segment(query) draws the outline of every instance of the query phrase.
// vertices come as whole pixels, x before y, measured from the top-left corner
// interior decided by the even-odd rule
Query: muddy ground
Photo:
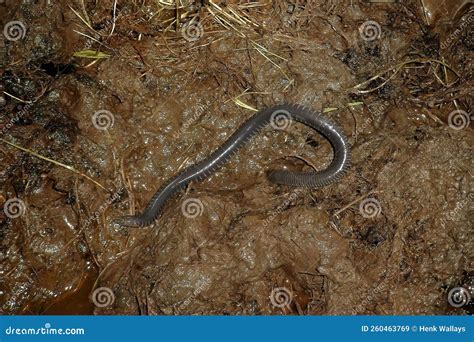
[[[0,131],[0,203],[4,209],[0,214],[0,311],[4,314],[318,314],[473,314],[474,306],[467,296],[474,296],[473,125],[473,11],[465,1],[411,1],[380,3],[361,1],[258,1],[254,2],[134,1],[4,1],[0,3],[3,38],[0,42]],[[168,177],[212,152],[254,111],[284,101],[299,103],[325,113],[343,129],[352,147],[352,166],[340,182],[321,189],[295,189],[269,183],[264,176],[267,169],[283,165],[294,169],[323,168],[330,162],[332,150],[327,141],[309,128],[295,123],[280,131],[267,127],[221,169],[203,182],[194,183],[170,202],[154,226],[138,229],[117,227],[110,222],[116,217],[142,210],[151,196]],[[197,211],[190,214],[185,205],[191,203]]]

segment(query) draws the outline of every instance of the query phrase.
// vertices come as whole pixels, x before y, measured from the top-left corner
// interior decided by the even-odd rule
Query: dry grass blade
[[[93,29],[93,28],[88,19],[84,19],[74,8],[69,5],[69,7],[78,18],[92,31],[97,33],[97,31]]]
[[[270,51],[265,47],[258,43],[252,40],[250,40],[251,42],[260,53],[264,55],[264,53],[267,53],[284,61],[288,61],[287,59],[274,53]]]
[[[4,94],[20,102],[30,104],[34,103],[34,101],[23,100],[13,95],[8,93],[8,92],[3,91]]]
[[[224,17],[233,22],[236,24],[243,26],[250,25],[257,25],[246,17],[243,13],[238,13],[241,12],[237,9],[232,8],[232,5],[227,5],[227,11],[223,9],[212,1],[209,1],[209,4],[216,10],[216,14],[213,15],[220,17],[221,19]],[[209,10],[210,12],[210,8],[208,8]]]
[[[99,59],[103,59],[111,57],[111,55],[106,54],[102,52],[93,50],[80,50],[82,51],[78,51],[74,52],[73,56],[76,57],[84,58]]]
[[[83,36],[94,41],[95,42],[96,42],[104,46],[106,46],[98,40],[93,37],[79,31],[75,30],[72,30],[77,33],[78,33],[78,34]]]
[[[239,99],[242,97],[246,95],[263,95],[270,94],[267,92],[248,92],[248,89],[250,88],[248,88],[245,90],[240,94],[226,101],[226,103],[231,100],[238,106],[252,111],[258,111],[257,109],[247,104],[241,100]]]
[[[30,154],[38,158],[49,162],[73,172],[87,179],[95,184],[104,190],[108,192],[111,192],[107,189],[101,184],[95,180],[83,173],[70,166],[49,158],[39,154],[35,152],[20,146],[16,144],[6,140],[2,138],[0,138],[0,140],[9,145],[20,150]]]
[[[420,58],[418,59],[414,59],[402,62],[383,71],[379,73],[365,81],[353,87],[353,89],[357,90],[357,93],[362,94],[369,93],[381,88],[391,80],[401,70],[411,64],[418,63],[424,64],[429,63],[436,63],[445,67],[451,71],[456,75],[457,79],[450,84],[445,86],[450,86],[456,83],[460,76],[453,68],[444,62],[436,59],[430,59]],[[372,82],[378,79],[383,79],[383,76],[390,72],[394,72],[387,78],[384,81],[376,87],[368,89],[358,90],[368,85]],[[437,75],[435,72],[435,77],[439,79]]]
[[[113,16],[111,32],[109,33],[108,38],[110,38],[114,32],[116,24],[116,14],[117,0],[114,0],[113,9]]]
[[[232,98],[233,102],[240,107],[253,111],[258,111],[258,110],[251,106],[245,103],[239,99],[237,98]]]

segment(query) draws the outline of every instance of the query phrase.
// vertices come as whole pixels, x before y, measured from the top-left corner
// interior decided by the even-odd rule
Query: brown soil
[[[181,1],[185,6],[166,6],[155,1],[119,2],[114,12],[114,1],[29,1],[0,2],[2,27],[18,20],[24,37],[14,41],[6,30],[0,44],[0,138],[0,204],[4,207],[9,199],[21,199],[25,210],[17,219],[0,212],[0,312],[7,314],[421,314],[473,314],[474,303],[457,308],[448,304],[448,292],[455,287],[474,289],[474,229],[472,156],[473,64],[472,8],[464,1],[446,1],[446,8],[434,2],[370,3],[363,1],[306,1],[210,2]],[[280,132],[267,127],[218,172],[202,182],[193,184],[171,201],[153,227],[129,230],[111,225],[112,218],[142,210],[151,196],[168,177],[212,152],[253,112],[249,107],[259,109],[284,101],[299,103],[325,113],[342,127],[352,146],[353,165],[341,181],[321,189],[303,190],[268,183],[264,170],[283,164],[291,168],[324,167],[331,159],[331,147],[320,135],[297,123]],[[94,305],[92,297],[101,286],[111,289],[114,301],[106,306]],[[199,217],[183,216],[182,203],[189,198],[203,204]],[[103,110],[114,122],[106,131],[96,128],[93,115]],[[203,31],[196,40],[182,30],[198,22]],[[369,20],[374,21],[375,39],[363,30]],[[84,50],[101,51],[90,58],[73,56]],[[461,116],[463,127],[456,127],[450,112]],[[274,304],[285,296],[291,297],[283,306]]]

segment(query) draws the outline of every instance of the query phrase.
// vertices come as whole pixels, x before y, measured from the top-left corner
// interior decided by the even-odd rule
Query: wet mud
[[[473,314],[474,300],[473,116],[473,8],[467,1],[447,1],[440,7],[436,1],[372,3],[364,1],[340,1],[176,2],[5,1],[0,4],[3,35],[0,44],[0,251],[0,313],[5,314],[111,314],[175,315],[186,314],[250,315],[403,314]],[[269,183],[265,171],[283,166],[296,170],[324,169],[333,158],[329,141],[310,129],[293,121],[282,130],[266,127],[212,176],[191,185],[169,201],[160,218],[148,228],[122,228],[111,223],[114,218],[139,212],[163,182],[187,166],[208,156],[257,110],[285,101],[301,104],[326,114],[343,129],[352,148],[352,166],[339,182],[319,189],[298,189]]]

